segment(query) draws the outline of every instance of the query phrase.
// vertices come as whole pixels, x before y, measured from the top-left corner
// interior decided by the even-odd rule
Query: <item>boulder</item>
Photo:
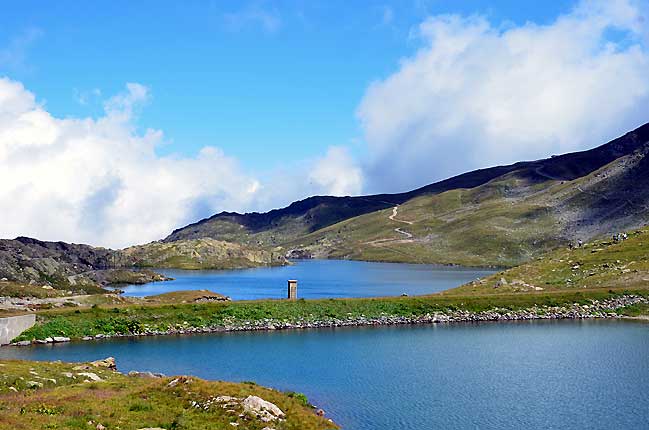
[[[13,345],[18,346],[27,346],[31,345],[31,341],[26,340],[24,341],[15,342]]]
[[[153,373],[149,371],[142,372],[134,371],[130,371],[129,373],[128,371],[128,376],[132,377],[147,378],[151,379],[156,378],[160,378],[164,377],[164,375],[159,373]]]
[[[60,343],[69,342],[70,340],[70,338],[68,337],[56,336],[52,338],[54,343]]]
[[[111,357],[107,357],[107,358],[100,360],[93,361],[89,363],[91,366],[96,367],[107,368],[113,370],[117,369],[116,368],[116,363],[115,358]]]
[[[101,382],[102,380],[97,374],[90,372],[80,372],[76,375],[82,376],[88,379],[89,380],[96,382]]]
[[[256,396],[248,396],[243,402],[244,412],[257,417],[265,422],[273,421],[284,418],[285,416],[284,412],[276,405],[261,398]]]

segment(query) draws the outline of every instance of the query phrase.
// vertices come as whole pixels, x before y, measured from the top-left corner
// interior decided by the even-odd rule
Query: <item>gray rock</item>
[[[162,374],[155,374],[149,371],[143,372],[134,371],[130,371],[129,373],[128,371],[128,376],[132,377],[147,378],[160,378],[163,376],[157,376]]]
[[[17,346],[27,346],[31,345],[32,342],[27,340],[23,341],[21,341],[13,343],[12,345]]]
[[[249,396],[243,401],[244,411],[246,413],[255,416],[265,422],[275,421],[279,419],[283,419],[285,416],[284,412],[276,405],[261,398],[256,396]]]
[[[107,358],[90,362],[89,364],[94,367],[101,367],[110,369],[115,370],[116,368],[116,363],[115,358],[111,357],[107,357]]]
[[[86,378],[91,381],[97,382],[101,382],[102,380],[98,375],[92,372],[81,372],[77,373],[78,376],[82,376]]]

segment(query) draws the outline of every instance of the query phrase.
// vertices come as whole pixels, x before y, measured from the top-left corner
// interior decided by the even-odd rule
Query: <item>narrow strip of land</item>
[[[294,301],[276,300],[200,303],[181,303],[173,305],[126,305],[100,306],[91,308],[46,310],[38,313],[37,324],[13,340],[20,346],[35,343],[63,342],[78,339],[89,340],[113,337],[292,329],[466,322],[553,319],[619,318],[623,315],[635,316],[646,315],[645,309],[649,304],[649,294],[646,288],[633,289],[623,288],[612,289],[608,288],[521,294],[455,295],[448,293],[425,296],[360,299],[329,299]]]

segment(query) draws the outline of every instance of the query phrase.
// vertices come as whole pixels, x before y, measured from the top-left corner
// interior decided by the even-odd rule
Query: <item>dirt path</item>
[[[385,249],[389,251],[409,257],[413,262],[423,262],[419,256],[410,253],[402,249],[390,245],[413,243],[415,241],[412,234],[400,228],[394,228],[394,231],[399,234],[405,237],[399,239],[393,238],[385,238],[373,240],[363,244]],[[411,221],[401,220],[396,218],[398,215],[398,205],[393,207],[392,214],[388,216],[388,220],[409,225],[415,224]]]
[[[414,223],[410,221],[395,219],[398,214],[398,205],[394,207],[393,206],[393,211],[392,213],[388,218],[392,221],[404,223],[410,225]],[[395,228],[394,231],[405,236],[407,240],[408,239],[410,239],[414,236],[412,234],[403,230],[399,228]]]
[[[391,215],[388,218],[393,221],[398,222],[399,222],[411,225],[414,223],[410,221],[396,219],[396,217],[398,214],[398,206],[394,206],[396,207],[393,207],[393,211]]]
[[[407,243],[412,242],[413,235],[410,233],[399,228],[395,228],[394,231],[406,237],[402,239],[385,238],[373,240],[365,243],[366,244],[374,246],[380,246],[387,243]],[[406,224],[411,225],[413,224],[413,222],[404,220],[397,219],[396,217],[398,214],[398,205],[393,207],[392,214],[388,216],[389,220]]]
[[[408,239],[412,238],[413,236],[412,234],[402,230],[399,228],[395,228],[394,231],[406,236]]]

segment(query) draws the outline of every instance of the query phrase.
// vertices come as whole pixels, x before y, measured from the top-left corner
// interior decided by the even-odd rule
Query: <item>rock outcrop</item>
[[[166,280],[167,278],[150,270],[133,270],[133,263],[120,251],[86,245],[57,242],[47,242],[25,237],[20,237],[14,240],[0,239],[0,280],[38,286],[50,290],[54,289],[79,294],[89,294],[106,292],[101,287],[110,284],[138,284]]]
[[[133,246],[123,250],[123,254],[134,266],[143,267],[164,267],[184,269],[228,269],[283,265],[288,263],[281,253],[269,251],[261,248],[207,238],[202,239],[184,240],[172,242],[154,242],[144,245]]]

